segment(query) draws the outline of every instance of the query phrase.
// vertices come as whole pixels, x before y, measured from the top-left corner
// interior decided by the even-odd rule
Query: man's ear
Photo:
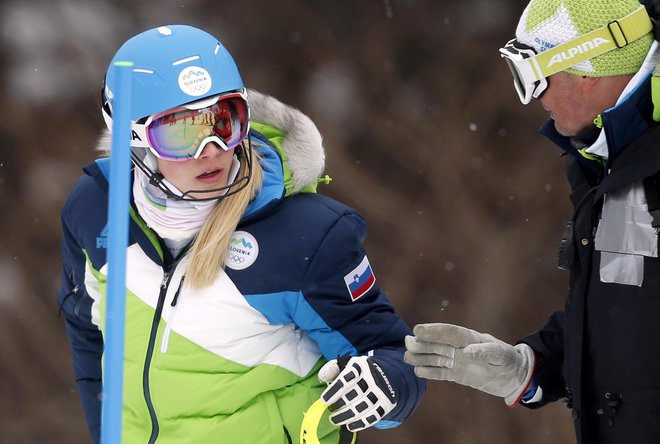
[[[581,83],[582,83],[582,87],[585,92],[589,92],[592,91],[598,86],[602,83],[603,77],[582,76],[583,80]]]
[[[589,96],[593,104],[602,111],[609,108],[613,107],[631,79],[633,75],[619,75],[619,76],[585,77],[581,78],[581,88],[583,93]]]

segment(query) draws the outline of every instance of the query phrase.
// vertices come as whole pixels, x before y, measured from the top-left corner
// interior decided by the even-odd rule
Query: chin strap
[[[180,199],[182,193],[175,193],[165,182],[165,178],[160,172],[154,171],[132,150],[131,153],[131,159],[134,165],[142,171],[149,180],[149,184],[157,188],[164,193],[167,197],[175,199]]]
[[[248,145],[246,149],[243,144],[235,148],[236,152],[235,156],[239,163],[234,176],[232,183],[225,186],[209,190],[188,190],[182,193],[159,172],[148,166],[144,159],[139,157],[132,149],[131,154],[132,162],[147,176],[150,184],[157,188],[170,198],[178,200],[194,200],[198,201],[215,200],[221,199],[230,196],[239,192],[248,185],[252,175],[252,148],[250,134],[247,135]],[[247,171],[245,175],[236,179],[236,176],[240,170],[240,163],[245,160],[247,167]],[[198,197],[196,196],[212,193],[217,193],[223,191],[227,191],[220,196],[208,197]]]

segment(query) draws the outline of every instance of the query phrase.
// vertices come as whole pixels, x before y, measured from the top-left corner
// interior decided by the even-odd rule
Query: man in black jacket
[[[660,443],[660,302],[660,261],[658,257],[658,228],[660,224],[660,119],[660,109],[654,111],[654,100],[660,106],[660,78],[653,73],[657,58],[654,25],[645,8],[635,0],[531,0],[521,17],[515,38],[499,51],[513,72],[515,89],[524,105],[537,97],[552,119],[540,131],[567,153],[567,173],[575,212],[560,246],[559,267],[570,270],[570,288],[564,310],[552,314],[541,329],[512,346],[489,335],[451,324],[417,324],[414,337],[408,337],[406,360],[415,366],[417,376],[457,382],[503,398],[507,404],[535,408],[563,398],[572,410],[578,443]]]

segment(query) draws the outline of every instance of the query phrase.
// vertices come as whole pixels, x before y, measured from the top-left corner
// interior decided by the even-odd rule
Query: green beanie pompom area
[[[636,0],[531,0],[521,17],[516,32],[517,41],[533,48],[539,53],[574,39],[626,16],[640,8],[640,3]],[[649,33],[625,46],[605,53],[601,55],[575,65],[564,71],[583,76],[596,77],[634,74],[641,68],[653,41],[653,32]]]

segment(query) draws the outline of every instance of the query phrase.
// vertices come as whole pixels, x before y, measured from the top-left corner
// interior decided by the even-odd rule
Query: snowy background
[[[87,432],[72,375],[69,352],[54,296],[59,283],[59,210],[82,165],[94,159],[93,146],[103,122],[98,107],[102,77],[112,55],[125,39],[152,26],[177,22],[200,26],[220,38],[236,59],[247,85],[304,110],[316,123],[324,136],[332,184],[320,190],[360,210],[371,224],[366,246],[378,280],[408,324],[436,321],[459,323],[511,342],[539,327],[548,314],[562,306],[568,277],[554,266],[556,246],[571,211],[559,151],[535,133],[546,117],[538,103],[523,108],[516,97],[508,69],[496,52],[512,35],[525,0],[239,0],[116,0],[0,0],[0,351],[0,443],[87,443]],[[569,412],[561,402],[537,411],[506,407],[501,399],[449,383],[431,382],[426,397],[414,417],[397,430],[364,432],[361,443],[569,443],[574,441]]]

